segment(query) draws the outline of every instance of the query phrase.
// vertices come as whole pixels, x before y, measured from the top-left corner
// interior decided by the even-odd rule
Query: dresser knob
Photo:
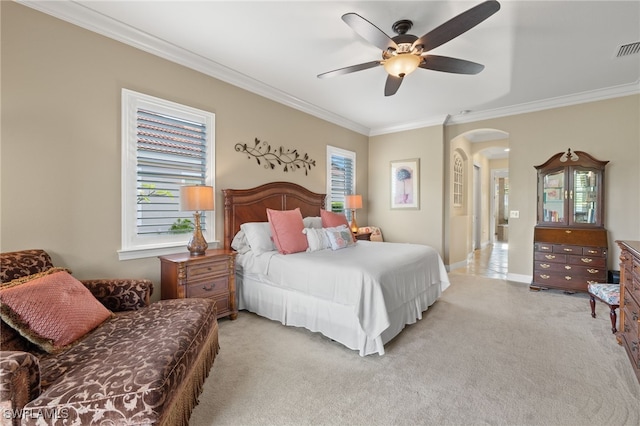
[[[545,279],[551,278],[549,277],[551,276],[544,274],[540,275],[540,278]]]
[[[585,263],[590,263],[594,260],[590,258],[581,258],[581,261]]]
[[[567,281],[572,279],[572,277],[570,276],[566,276],[564,277],[566,281],[567,279]]]
[[[548,264],[540,264],[540,267],[545,269],[550,268],[550,265]]]
[[[595,269],[590,269],[592,268],[586,270],[588,271],[588,272],[592,274],[595,274],[599,272],[599,270]]]
[[[591,254],[597,254],[597,251],[595,250],[588,250],[588,253]]]
[[[210,286],[204,285],[202,288],[203,290],[208,291],[212,291],[214,287],[212,283]]]
[[[569,265],[565,265],[564,267],[566,270],[570,270],[573,268]]]
[[[573,249],[569,248],[564,248],[563,250],[566,252],[573,252]]]
[[[545,255],[545,258],[551,260],[551,259],[555,259],[556,256],[554,255]]]

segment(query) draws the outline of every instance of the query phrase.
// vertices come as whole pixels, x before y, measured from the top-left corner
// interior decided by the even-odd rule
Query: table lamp
[[[194,211],[195,228],[194,233],[187,246],[191,256],[197,256],[204,255],[208,247],[208,245],[202,233],[200,219],[202,211],[207,211],[214,210],[214,190],[212,186],[195,185],[190,186],[184,186],[180,187],[180,210],[185,211]]]
[[[352,218],[350,226],[351,230],[354,234],[358,232],[358,226],[356,221],[356,217],[355,210],[362,208],[362,195],[347,195],[345,198],[345,208],[351,210],[351,214]]]

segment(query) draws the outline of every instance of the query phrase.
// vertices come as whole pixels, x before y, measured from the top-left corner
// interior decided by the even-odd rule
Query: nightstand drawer
[[[228,277],[224,276],[215,279],[203,280],[191,283],[186,286],[186,297],[191,298],[193,297],[198,298],[203,298],[212,297],[220,293],[229,293],[228,283],[229,283]]]
[[[161,299],[184,298],[210,298],[215,300],[218,318],[229,316],[232,320],[236,319],[238,310],[236,300],[235,277],[235,269],[234,265],[236,253],[232,250],[220,249],[210,249],[202,256],[192,256],[188,253],[182,253],[159,257],[161,264]]]
[[[216,275],[221,274],[226,274],[228,271],[228,261],[218,261],[216,262],[209,262],[190,265],[187,266],[187,276],[189,280],[197,280],[204,277]]]

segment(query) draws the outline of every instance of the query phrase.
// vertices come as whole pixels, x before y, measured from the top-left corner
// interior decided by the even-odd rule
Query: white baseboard
[[[532,276],[526,275],[521,274],[507,273],[507,280],[510,281],[518,282],[527,284],[531,284],[532,280]]]
[[[447,272],[450,272],[457,269],[465,267],[468,265],[468,261],[466,260],[464,260],[451,265],[445,265]]]

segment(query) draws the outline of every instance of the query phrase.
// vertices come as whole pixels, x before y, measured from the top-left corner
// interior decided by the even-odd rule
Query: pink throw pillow
[[[329,228],[338,227],[344,224],[349,230],[350,227],[346,217],[344,214],[340,214],[324,210],[321,210],[321,214],[322,226],[324,228]],[[356,242],[355,237],[352,236],[352,240]]]
[[[82,283],[63,270],[49,275],[45,275],[23,283],[0,290],[0,315],[5,322],[26,338],[49,353],[56,353],[77,340],[95,328],[111,316],[111,312],[100,303]]]
[[[273,240],[279,253],[284,254],[288,254],[306,251],[308,247],[308,243],[306,235],[302,232],[304,228],[303,220],[299,207],[294,210],[279,211],[277,210],[267,209],[267,215],[271,228]]]

